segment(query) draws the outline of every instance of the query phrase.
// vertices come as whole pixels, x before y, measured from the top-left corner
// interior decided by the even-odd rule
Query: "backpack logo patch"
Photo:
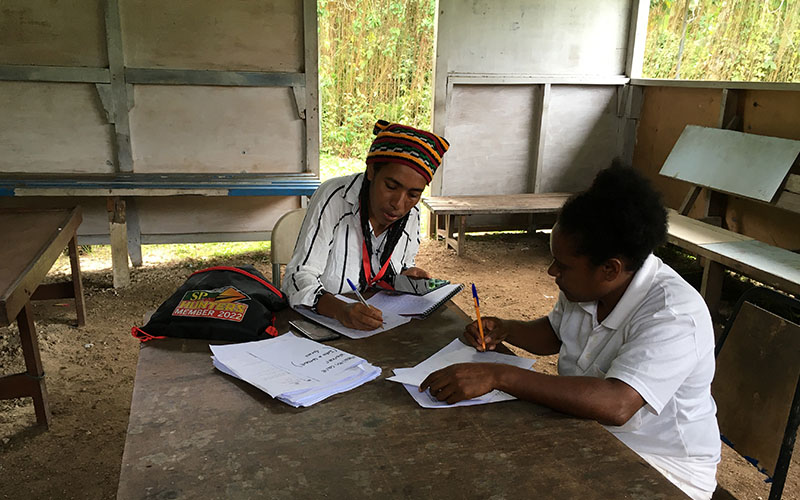
[[[193,290],[187,291],[173,312],[171,316],[190,317],[201,317],[238,322],[242,321],[249,306],[241,301],[250,300],[249,296],[232,286],[227,286],[211,290]]]

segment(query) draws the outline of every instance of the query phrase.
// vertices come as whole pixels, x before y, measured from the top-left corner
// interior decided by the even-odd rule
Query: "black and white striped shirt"
[[[362,261],[362,245],[363,239],[359,211],[359,197],[364,173],[330,179],[322,184],[312,196],[292,258],[286,268],[282,289],[287,295],[291,306],[305,305],[312,306],[317,295],[323,290],[332,293],[348,293],[350,289],[346,278],[358,284]],[[396,273],[413,266],[419,246],[420,213],[418,206],[414,206],[411,210],[405,229],[392,254],[390,264]],[[373,253],[371,261],[373,275],[380,268],[378,261],[386,240],[386,230],[377,239],[371,233]]]

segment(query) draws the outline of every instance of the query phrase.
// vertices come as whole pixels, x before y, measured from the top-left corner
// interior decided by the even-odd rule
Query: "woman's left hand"
[[[420,278],[429,279],[431,278],[430,274],[426,271],[420,268],[416,267],[411,267],[401,272],[400,274],[408,276],[412,278]]]

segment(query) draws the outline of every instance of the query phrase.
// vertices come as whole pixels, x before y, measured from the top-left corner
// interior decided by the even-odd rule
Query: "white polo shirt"
[[[706,304],[697,291],[657,257],[650,254],[613,310],[602,322],[597,322],[597,302],[571,303],[562,293],[548,317],[555,333],[562,342],[558,365],[559,375],[619,379],[634,388],[646,403],[625,425],[605,427],[649,462],[665,469],[681,480],[708,492],[716,488],[716,466],[720,459],[720,439],[716,416],[716,406],[710,392],[715,367],[713,326]]]

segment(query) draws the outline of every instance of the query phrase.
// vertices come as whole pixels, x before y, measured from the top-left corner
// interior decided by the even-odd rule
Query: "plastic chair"
[[[772,483],[769,500],[781,498],[800,420],[800,343],[800,301],[767,288],[757,287],[745,292],[738,302],[720,337],[716,347],[716,375],[711,389],[718,406],[718,419],[723,440],[767,476]]]
[[[306,208],[298,208],[290,211],[281,216],[275,224],[271,234],[271,250],[272,274],[274,284],[279,288],[281,284],[281,265],[288,264],[292,256],[306,212]]]

